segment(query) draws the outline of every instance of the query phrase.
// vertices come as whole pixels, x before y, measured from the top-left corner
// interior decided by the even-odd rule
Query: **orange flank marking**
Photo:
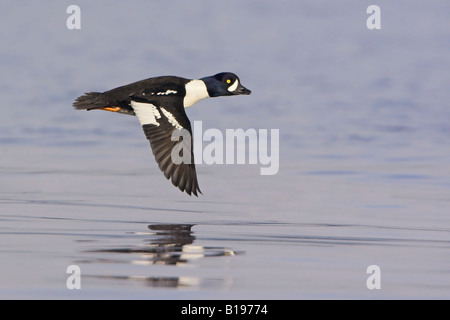
[[[120,107],[106,107],[104,108],[100,108],[103,110],[114,112],[118,112],[120,109]]]

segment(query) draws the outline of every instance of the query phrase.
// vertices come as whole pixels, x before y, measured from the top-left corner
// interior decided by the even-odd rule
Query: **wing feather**
[[[150,143],[154,155],[160,169],[166,178],[171,180],[172,184],[190,195],[193,194],[196,196],[201,192],[198,184],[194,159],[193,150],[192,132],[190,123],[184,111],[169,105],[164,107],[162,112],[161,107],[149,102],[135,101],[131,100],[131,105],[142,126],[145,134]],[[177,164],[172,161],[172,151],[178,144],[183,143],[182,139],[187,137],[181,136],[177,141],[172,141],[172,135],[174,131],[185,129],[189,132],[190,146],[190,163],[183,163]],[[183,148],[187,148],[185,143]]]

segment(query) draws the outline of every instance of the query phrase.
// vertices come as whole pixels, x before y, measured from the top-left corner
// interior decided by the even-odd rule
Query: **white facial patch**
[[[228,91],[232,92],[236,90],[238,86],[239,82],[237,78],[234,83],[228,88]]]
[[[163,113],[167,118],[170,124],[178,129],[183,129],[183,128],[175,118],[170,112],[161,107],[161,110]]]
[[[201,80],[192,80],[185,85],[186,93],[183,102],[185,108],[189,107],[193,105],[200,100],[209,97],[209,96],[205,82]]]
[[[161,118],[161,115],[156,107],[152,104],[148,103],[144,103],[133,101],[131,101],[131,105],[139,121],[142,126],[148,124],[150,124],[158,126],[161,125],[156,120]]]

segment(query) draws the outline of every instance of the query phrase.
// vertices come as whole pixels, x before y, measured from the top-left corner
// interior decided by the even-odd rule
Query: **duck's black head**
[[[222,72],[224,73],[219,73],[213,76],[207,77],[200,79],[205,82],[208,92],[210,97],[226,96],[233,95],[248,95],[252,92],[244,87],[240,82],[239,78],[235,74],[228,72]]]

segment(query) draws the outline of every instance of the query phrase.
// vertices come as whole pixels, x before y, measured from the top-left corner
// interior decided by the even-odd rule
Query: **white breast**
[[[209,97],[209,96],[206,85],[202,80],[192,80],[185,85],[186,90],[186,94],[183,103],[185,108],[187,108],[193,105],[197,102],[205,98]]]

